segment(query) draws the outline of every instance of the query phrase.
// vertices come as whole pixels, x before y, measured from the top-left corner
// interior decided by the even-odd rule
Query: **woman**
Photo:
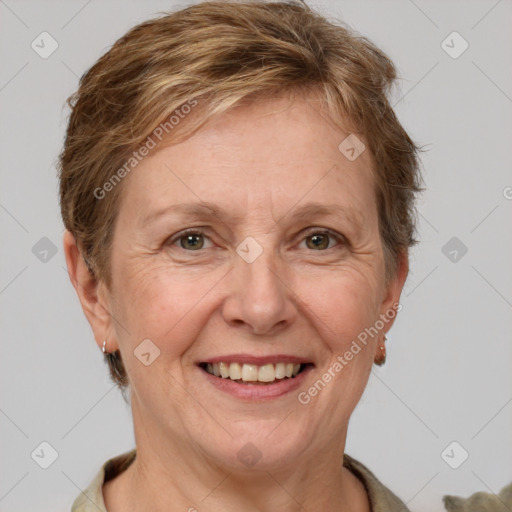
[[[113,381],[130,396],[137,449],[106,461],[89,488],[74,501],[73,512],[261,510],[386,511],[408,510],[405,504],[360,462],[344,453],[349,419],[366,386],[372,366],[385,361],[385,335],[394,322],[408,269],[408,249],[414,242],[413,201],[420,188],[417,149],[396,118],[385,96],[396,75],[394,65],[376,46],[342,26],[331,23],[303,4],[255,2],[247,3],[214,2],[200,4],[145,22],[129,31],[82,77],[79,89],[70,102],[72,111],[60,163],[61,205],[65,226],[64,245],[69,273],[97,342],[107,359]]]

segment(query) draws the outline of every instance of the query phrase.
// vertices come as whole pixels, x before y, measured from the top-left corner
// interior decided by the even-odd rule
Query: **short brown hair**
[[[65,226],[74,236],[85,260],[94,276],[110,286],[109,254],[121,185],[108,187],[109,193],[98,199],[98,192],[163,121],[192,100],[201,106],[201,114],[194,123],[185,122],[171,136],[188,137],[201,127],[208,119],[248,100],[264,100],[286,93],[315,92],[323,99],[333,121],[364,139],[373,160],[380,233],[385,254],[387,276],[394,274],[401,253],[415,242],[414,198],[421,182],[416,146],[398,121],[389,103],[388,95],[396,77],[396,67],[381,50],[337,19],[334,23],[301,2],[247,2],[215,1],[201,3],[139,24],[130,30],[81,77],[78,90],[68,100],[71,112],[59,165],[61,211]],[[119,351],[108,355],[111,377],[123,391],[129,384]]]

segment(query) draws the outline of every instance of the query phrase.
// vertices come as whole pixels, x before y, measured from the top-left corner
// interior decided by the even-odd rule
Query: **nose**
[[[229,297],[224,302],[222,311],[225,321],[234,327],[242,328],[255,335],[274,335],[292,324],[297,314],[296,302],[292,284],[289,279],[290,274],[283,265],[278,264],[270,249],[266,249],[254,262],[248,263],[241,258],[237,257],[234,270],[230,273],[231,284]]]

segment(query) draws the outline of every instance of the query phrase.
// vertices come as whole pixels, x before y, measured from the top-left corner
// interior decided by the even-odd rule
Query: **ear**
[[[108,300],[108,292],[104,284],[97,280],[86,264],[84,258],[79,249],[72,233],[66,230],[63,237],[63,242],[64,250],[69,277],[78,295],[82,308],[94,334],[97,345],[102,348],[104,339],[107,339],[107,348],[108,352],[113,352],[118,349],[117,342],[112,315],[110,314]]]
[[[403,250],[400,254],[398,259],[396,271],[389,279],[385,287],[383,300],[380,311],[381,318],[386,318],[386,323],[384,328],[384,332],[387,332],[392,326],[396,317],[396,314],[399,309],[399,302],[402,290],[408,274],[409,268],[408,250]]]

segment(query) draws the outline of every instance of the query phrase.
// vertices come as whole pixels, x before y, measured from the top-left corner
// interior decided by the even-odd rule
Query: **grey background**
[[[326,14],[339,17],[383,48],[397,65],[401,78],[394,100],[398,116],[415,141],[430,150],[422,156],[427,191],[418,202],[420,245],[411,252],[411,270],[402,298],[403,309],[388,339],[388,362],[381,368],[376,367],[350,425],[346,452],[362,461],[415,512],[444,511],[441,498],[444,494],[467,496],[477,491],[496,492],[512,480],[512,346],[510,334],[512,323],[511,213],[512,203],[511,143],[512,129],[512,1],[314,1],[309,2]],[[69,510],[73,499],[87,486],[105,460],[134,447],[131,412],[108,378],[107,369],[66,274],[62,245],[63,228],[59,214],[55,162],[62,144],[67,114],[63,101],[76,89],[79,76],[130,27],[160,11],[182,4],[168,1],[30,1],[0,0],[1,68],[0,72],[1,160],[0,218],[2,238],[2,264],[0,268],[1,340],[0,375],[0,508],[1,512]],[[60,46],[48,59],[42,59],[30,46],[42,31],[48,31]],[[470,44],[457,60],[450,57],[440,43],[455,30]],[[45,471],[30,456],[44,440],[58,452],[58,459]],[[454,440],[469,453],[469,458],[455,470],[440,455]],[[455,236],[469,249],[453,263],[441,250]],[[57,248],[41,262],[36,244],[46,236]],[[452,464],[460,460],[461,448],[449,452]]]

